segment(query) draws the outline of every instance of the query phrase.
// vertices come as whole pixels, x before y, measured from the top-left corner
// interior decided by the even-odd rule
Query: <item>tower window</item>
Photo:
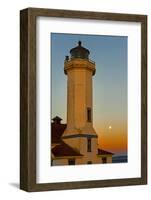
[[[88,161],[87,164],[92,164],[92,161]]]
[[[88,138],[87,141],[87,152],[91,152],[91,138]]]
[[[51,166],[53,166],[53,159],[51,159]]]
[[[107,163],[107,158],[105,157],[102,158],[102,163]]]
[[[87,108],[87,121],[90,122],[92,121],[91,112],[91,108]]]
[[[69,159],[68,161],[68,165],[75,165],[75,159]]]

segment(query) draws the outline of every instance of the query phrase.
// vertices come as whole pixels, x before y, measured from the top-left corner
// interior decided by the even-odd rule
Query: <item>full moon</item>
[[[112,129],[111,125],[110,127],[109,125],[109,129]]]

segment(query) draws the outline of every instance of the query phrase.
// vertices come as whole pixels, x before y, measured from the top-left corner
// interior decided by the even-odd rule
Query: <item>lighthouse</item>
[[[93,126],[93,78],[96,71],[95,66],[95,62],[89,59],[90,51],[83,46],[80,40],[77,46],[70,50],[70,56],[65,56],[64,67],[64,72],[67,77],[67,124],[61,124],[61,118],[57,116],[52,119],[53,121],[51,124],[52,139],[51,158],[51,165],[68,165],[87,164],[110,163],[112,162],[112,153],[101,149],[98,144],[98,137]]]
[[[89,59],[90,51],[82,46],[82,42],[79,40],[77,47],[70,49],[70,56],[66,56],[64,63],[64,72],[67,76],[67,127],[62,136],[62,139],[73,148],[82,154],[86,155],[89,161],[88,154],[92,157],[96,157],[97,151],[97,135],[93,127],[93,77],[96,71],[95,66],[95,62]],[[96,154],[94,155],[91,154]]]

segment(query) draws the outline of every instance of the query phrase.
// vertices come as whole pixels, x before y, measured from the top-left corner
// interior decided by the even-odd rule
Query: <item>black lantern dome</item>
[[[78,42],[78,46],[74,47],[76,48],[73,48],[70,50],[71,58],[78,58],[85,59],[89,59],[89,54],[90,54],[89,50],[85,48],[81,45],[81,41]]]
[[[60,124],[62,119],[59,117],[57,116],[52,119],[53,121],[53,123],[58,124]]]

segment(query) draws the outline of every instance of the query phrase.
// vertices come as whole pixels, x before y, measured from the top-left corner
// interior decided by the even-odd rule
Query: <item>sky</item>
[[[95,62],[96,66],[96,73],[93,77],[93,125],[99,137],[99,146],[103,149],[108,150],[114,153],[126,153],[127,151],[127,83],[127,36],[109,36],[97,35],[73,34],[51,33],[50,40],[51,38],[51,57],[52,99],[52,108],[51,119],[55,116],[59,116],[63,119],[62,123],[66,123],[67,111],[67,78],[64,72],[64,60],[66,55],[70,55],[70,49],[78,45],[78,40],[82,41],[82,46],[89,49],[90,53],[89,58]]]

